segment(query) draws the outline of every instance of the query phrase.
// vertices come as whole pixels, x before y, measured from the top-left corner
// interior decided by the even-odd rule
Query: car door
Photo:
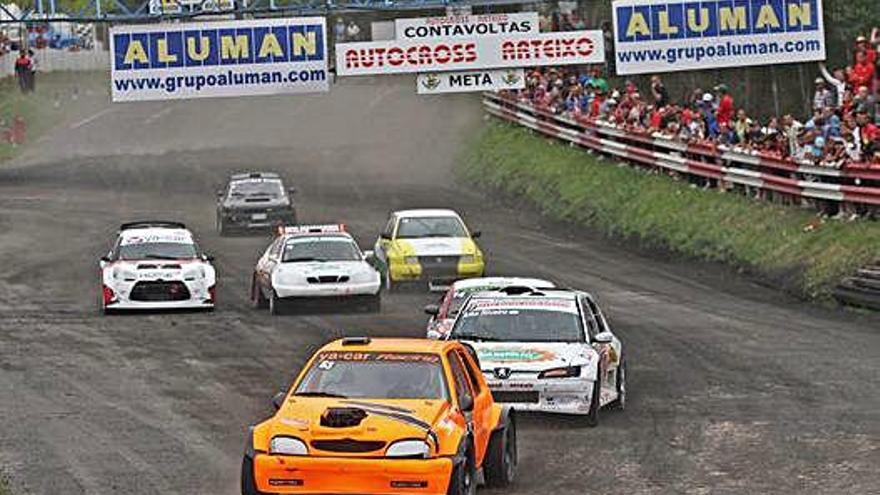
[[[264,290],[271,288],[271,276],[274,269],[280,261],[281,253],[284,243],[284,238],[279,236],[268,248],[258,262],[256,270],[256,276],[259,284]]]
[[[486,383],[476,357],[476,352],[470,353],[459,351],[463,361],[465,362],[475,399],[474,415],[475,419],[475,434],[478,439],[477,460],[482,464],[495,424],[493,420],[493,408],[494,402],[491,391]]]
[[[592,345],[600,357],[600,376],[602,376],[602,397],[605,399],[600,403],[604,404],[616,397],[617,393],[616,387],[617,371],[620,361],[620,344],[615,337],[610,344],[593,342]],[[582,295],[584,309],[589,315],[595,326],[597,333],[610,332],[603,317],[599,311],[598,306],[589,294]]]
[[[453,375],[460,374],[460,379],[456,377],[456,389],[468,390],[473,400],[473,408],[469,415],[474,441],[475,457],[479,466],[484,458],[492,431],[491,418],[493,403],[490,390],[481,379],[481,372],[472,359],[467,353],[459,349],[450,352],[449,360],[452,367]],[[459,386],[459,381],[464,382]]]

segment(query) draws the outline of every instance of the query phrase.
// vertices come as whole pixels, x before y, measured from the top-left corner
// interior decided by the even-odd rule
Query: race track
[[[436,297],[418,292],[389,295],[380,315],[294,314],[276,317],[250,309],[247,299],[251,269],[267,243],[267,237],[218,237],[214,230],[214,192],[230,171],[255,168],[282,171],[297,188],[301,219],[310,222],[346,222],[364,247],[371,245],[390,210],[403,207],[444,206],[457,208],[480,230],[492,273],[536,275],[593,291],[604,304],[628,354],[630,395],[626,412],[605,412],[595,430],[553,416],[528,416],[520,426],[520,477],[511,494],[620,494],[880,493],[880,317],[813,308],[738,278],[720,268],[664,259],[604,240],[592,233],[550,224],[514,198],[489,200],[485,192],[454,185],[452,170],[456,153],[483,121],[475,97],[416,97],[411,79],[366,79],[346,81],[327,95],[157,103],[96,108],[92,116],[63,127],[0,170],[0,467],[14,494],[237,494],[240,459],[248,426],[270,414],[269,401],[319,345],[339,335],[422,336],[424,331],[423,305]],[[103,317],[98,315],[98,258],[106,252],[119,222],[150,217],[183,220],[195,231],[206,251],[216,256],[220,280],[216,313]]]

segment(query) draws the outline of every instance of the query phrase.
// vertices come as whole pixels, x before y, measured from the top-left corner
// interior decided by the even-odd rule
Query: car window
[[[473,401],[473,396],[469,379],[460,358],[455,351],[451,351],[447,356],[455,384],[455,392],[459,405],[464,403]]]
[[[448,400],[447,387],[440,358],[437,354],[370,352],[335,352],[330,351],[320,353],[303,379],[296,388],[295,395],[326,395],[353,398],[414,399]]]
[[[398,225],[397,238],[447,237],[467,237],[467,232],[460,220],[455,217],[444,216],[440,217],[417,217],[401,218]]]
[[[281,180],[277,179],[252,179],[250,180],[239,180],[230,182],[228,194],[229,198],[264,197],[280,197],[284,195],[284,189]]]
[[[599,332],[604,332],[609,330],[606,327],[603,319],[596,303],[588,296],[584,296],[587,307],[591,313],[596,323],[597,328]]]
[[[396,219],[393,215],[387,223],[385,227],[382,232],[383,236],[387,237],[389,238],[393,236],[393,233]]]
[[[340,261],[357,261],[361,260],[361,254],[357,246],[350,238],[341,236],[330,236],[326,237],[310,237],[289,239],[285,242],[282,262]]]
[[[482,392],[481,382],[480,384],[479,376],[481,372],[475,365],[472,359],[470,359],[461,352],[457,351],[462,362],[463,362],[474,394],[478,395]]]
[[[530,296],[521,297],[485,297],[471,298],[466,304],[457,318],[450,338],[474,341],[550,342],[581,342],[585,340],[580,314],[574,298],[537,298]]]

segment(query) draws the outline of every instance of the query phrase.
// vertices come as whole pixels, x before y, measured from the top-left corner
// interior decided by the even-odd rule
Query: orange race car
[[[337,340],[323,347],[312,357],[288,392],[280,392],[273,401],[277,409],[275,416],[251,428],[241,469],[242,495],[278,493],[343,494],[474,494],[481,473],[486,485],[502,487],[513,482],[517,461],[515,421],[514,412],[495,403],[472,350],[461,342],[408,339],[373,339],[361,337]]]

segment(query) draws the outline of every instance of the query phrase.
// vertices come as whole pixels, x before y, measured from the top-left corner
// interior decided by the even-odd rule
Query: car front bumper
[[[258,490],[264,493],[355,494],[398,494],[405,495],[420,494],[441,495],[446,493],[453,467],[452,458],[414,459],[404,459],[289,456],[277,456],[266,454],[257,454],[254,459],[254,476]]]
[[[496,402],[509,406],[517,410],[579,415],[584,415],[589,413],[593,387],[593,380],[574,378],[551,379],[530,381],[509,381],[487,376],[488,383]]]
[[[163,310],[186,309],[210,309],[216,306],[211,287],[201,280],[172,280],[165,282],[181,284],[185,286],[188,293],[188,298],[179,300],[146,300],[138,298],[132,299],[132,295],[135,290],[136,282],[125,282],[108,285],[113,292],[113,300],[104,306],[106,310],[114,311],[119,310]],[[141,282],[151,282],[149,279]]]
[[[273,288],[276,294],[280,298],[343,298],[361,296],[371,296],[376,295],[380,292],[381,286],[381,281],[377,278],[376,280],[362,283],[353,283],[349,282],[336,284],[314,284],[290,285],[274,284]]]
[[[421,263],[405,263],[401,261],[391,261],[388,266],[390,277],[393,282],[423,281],[439,285],[446,285],[450,284],[456,280],[483,276],[485,269],[485,265],[483,261],[475,261],[471,263],[466,263],[459,261],[457,264],[440,269],[434,268],[426,271]]]
[[[296,218],[295,210],[281,210],[268,212],[252,211],[240,211],[232,210],[222,214],[222,218],[227,227],[236,228],[258,229],[271,228],[280,225],[296,224]]]

